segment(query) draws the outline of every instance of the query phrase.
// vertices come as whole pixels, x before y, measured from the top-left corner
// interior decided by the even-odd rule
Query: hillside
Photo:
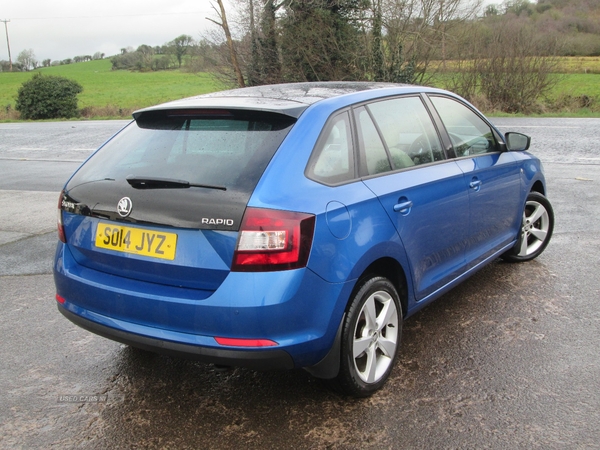
[[[561,56],[600,56],[600,0],[540,0],[536,2],[525,0],[510,0],[510,1],[487,4],[485,11],[484,23],[493,21],[501,14],[512,16],[516,20],[523,24],[530,24],[536,29],[540,36],[544,36],[549,41],[555,40],[560,43],[558,51]]]
[[[163,102],[219,90],[222,86],[211,74],[205,73],[194,74],[178,70],[149,72],[111,71],[111,60],[106,59],[73,64],[43,68],[30,72],[0,72],[0,118],[14,107],[19,87],[37,72],[50,75],[56,75],[75,80],[83,86],[84,90],[79,96],[79,107],[88,110],[88,115],[97,116],[121,116],[137,109]]]
[[[37,69],[44,74],[57,75],[78,81],[84,88],[83,93],[79,94],[79,107],[83,109],[83,118],[106,118],[129,117],[133,110],[168,101],[223,89],[226,87],[208,73],[193,74],[176,70],[153,72],[112,71],[110,59]],[[545,110],[550,113],[568,116],[579,115],[597,115],[600,107],[600,57],[589,58],[561,58],[557,76],[558,82],[546,103],[552,105]],[[35,72],[0,72],[0,120],[19,118],[14,109],[18,90],[22,83],[32,77]],[[445,74],[440,74],[431,81],[437,86],[445,87]],[[587,99],[585,105],[581,104],[581,99]]]

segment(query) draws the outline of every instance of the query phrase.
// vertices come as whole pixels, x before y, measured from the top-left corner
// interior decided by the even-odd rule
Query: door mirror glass
[[[525,151],[529,149],[531,138],[528,136],[520,133],[512,132],[507,132],[505,136],[507,147],[509,151]]]

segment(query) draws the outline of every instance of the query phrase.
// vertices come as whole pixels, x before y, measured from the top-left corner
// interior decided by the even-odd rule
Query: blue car
[[[541,255],[552,235],[554,218],[540,161],[527,152],[531,139],[520,133],[501,134],[481,113],[460,97],[439,89],[382,83],[329,82],[274,85],[231,90],[172,102],[134,112],[134,120],[93,154],[66,183],[58,204],[59,239],[54,266],[58,310],[68,319],[93,333],[142,349],[228,366],[242,366],[260,370],[302,368],[344,393],[358,397],[371,395],[385,384],[399,351],[403,321],[496,258],[522,263]]]

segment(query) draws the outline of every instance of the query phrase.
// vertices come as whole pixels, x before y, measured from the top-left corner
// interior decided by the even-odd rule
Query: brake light
[[[231,270],[239,272],[289,270],[305,267],[308,261],[314,233],[315,216],[309,214],[276,210],[253,208],[247,208],[240,229],[237,246],[234,255]]]
[[[61,242],[66,243],[66,236],[63,223],[62,216],[62,204],[64,195],[64,191],[61,191],[59,198],[58,204],[57,219],[58,237]]]

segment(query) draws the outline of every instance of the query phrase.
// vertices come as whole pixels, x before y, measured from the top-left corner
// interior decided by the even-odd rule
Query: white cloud
[[[131,46],[135,48],[142,44],[154,46],[163,44],[182,34],[190,35],[197,39],[211,24],[204,17],[215,17],[208,0],[195,1],[189,0],[128,0],[124,1],[106,0],[96,2],[65,0],[21,0],[3,5],[0,19],[9,19],[8,28],[12,60],[15,61],[19,52],[25,49],[32,49],[39,61],[46,59],[59,60],[81,55],[92,55],[98,51],[111,55],[118,54],[122,48]],[[8,51],[3,24],[0,24],[0,60],[8,60]]]

